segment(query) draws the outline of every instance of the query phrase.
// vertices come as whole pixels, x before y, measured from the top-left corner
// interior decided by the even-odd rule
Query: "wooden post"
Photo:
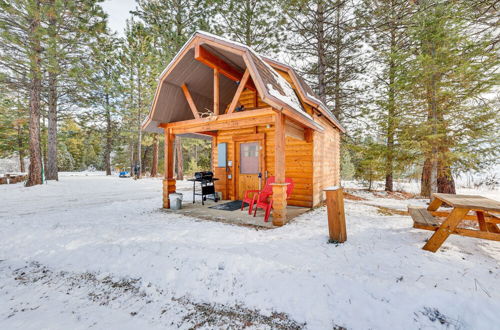
[[[164,155],[164,166],[165,176],[163,182],[163,208],[170,208],[169,198],[169,194],[176,192],[176,181],[173,175],[173,165],[174,145],[174,141],[175,137],[168,128],[165,128]]]
[[[331,242],[341,243],[345,242],[347,238],[345,218],[344,208],[343,189],[340,187],[330,187],[323,190],[326,192],[326,199],[328,216],[329,236]]]
[[[219,98],[220,100],[219,94],[220,96],[219,87],[219,72],[218,68],[214,68],[213,73],[213,81],[214,87],[213,85],[214,91],[213,110],[214,115],[219,115]]]
[[[286,217],[287,197],[286,193],[287,189],[287,185],[285,182],[285,116],[280,112],[275,115],[275,182],[272,186],[273,190],[273,225],[278,226],[283,226],[286,222]]]

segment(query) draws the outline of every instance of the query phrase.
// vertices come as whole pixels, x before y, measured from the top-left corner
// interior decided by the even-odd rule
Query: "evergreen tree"
[[[114,140],[117,134],[117,127],[116,122],[121,119],[120,114],[120,106],[122,102],[123,84],[122,78],[123,70],[121,65],[119,52],[121,44],[118,38],[108,32],[98,37],[91,47],[92,67],[93,69],[89,76],[88,82],[91,86],[88,97],[91,108],[89,115],[98,120],[98,122],[104,124],[103,134],[104,148],[104,168],[107,175],[111,175],[111,154],[115,143]]]
[[[89,54],[87,46],[94,37],[102,32],[105,26],[104,15],[101,7],[96,4],[102,0],[47,0],[44,4],[47,15],[44,20],[47,27],[44,42],[46,50],[46,59],[45,64],[47,73],[48,137],[46,179],[51,180],[58,180],[57,157],[57,126],[58,108],[69,102],[73,104],[81,97],[77,94],[81,89],[81,79],[89,74],[84,65],[88,57],[82,55]]]
[[[25,96],[22,91],[10,92],[0,86],[0,158],[6,157],[10,157],[17,153],[19,160],[19,168],[21,172],[25,172],[25,166],[24,162],[25,156],[28,152],[28,137],[27,133],[28,129],[28,116],[27,105],[25,101]]]
[[[126,36],[123,45],[121,58],[124,65],[125,74],[128,78],[124,84],[126,92],[129,96],[127,101],[129,119],[128,120],[135,124],[136,132],[136,144],[137,150],[135,158],[135,165],[139,167],[138,178],[142,177],[142,131],[141,126],[147,112],[146,107],[146,100],[152,99],[154,94],[153,81],[155,81],[157,76],[154,68],[156,64],[154,53],[152,49],[154,36],[149,35],[143,23],[130,20],[127,25]]]
[[[268,1],[262,0],[231,0],[227,1],[216,1],[216,5],[217,17],[221,18],[216,28],[220,32],[235,41],[237,41],[253,48],[257,52],[269,55],[275,53],[279,50],[280,43],[284,38],[284,18],[280,11],[279,1],[275,0]]]
[[[477,35],[468,25],[467,7],[461,2],[428,0],[420,1],[410,33],[412,44],[410,59],[405,78],[408,82],[408,89],[414,97],[414,107],[412,112],[407,115],[405,127],[409,145],[417,146],[425,159],[422,174],[421,194],[428,197],[432,191],[455,193],[452,170],[471,169],[487,163],[498,156],[499,142],[494,135],[498,130],[499,115],[490,96],[492,88],[498,84],[498,54],[492,47],[491,39],[495,37],[490,34]]]
[[[288,23],[287,29],[292,34],[288,40],[289,48],[293,54],[303,62],[303,71],[310,79],[316,91],[322,100],[332,107],[334,115],[342,122],[357,115],[357,106],[360,89],[358,80],[364,66],[360,48],[362,34],[354,29],[355,19],[353,6],[354,2],[350,0],[337,0],[333,1],[319,0],[294,0],[292,1],[283,1]]]
[[[372,91],[370,101],[371,111],[368,117],[378,125],[379,134],[383,135],[386,142],[384,150],[385,166],[385,191],[393,191],[393,183],[395,166],[402,163],[403,150],[397,140],[397,134],[404,108],[405,95],[403,84],[401,80],[406,58],[405,50],[408,46],[407,27],[411,20],[413,10],[409,0],[365,0],[357,13],[360,23],[358,27],[365,30],[367,44],[371,46],[373,54],[371,57],[369,75],[372,79]]]

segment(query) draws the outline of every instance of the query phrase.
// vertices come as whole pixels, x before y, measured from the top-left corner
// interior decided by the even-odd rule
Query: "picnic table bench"
[[[485,197],[474,195],[462,195],[435,193],[432,201],[427,208],[421,207],[409,206],[408,211],[414,222],[413,228],[435,231],[422,249],[434,252],[438,250],[450,234],[500,241],[500,230],[498,226],[500,219],[494,214],[500,214],[500,202]],[[460,227],[459,226],[463,220],[468,220],[477,222],[479,226],[479,230]],[[452,208],[450,212],[446,211],[437,211],[443,204],[448,205]]]
[[[25,174],[6,174],[2,176],[0,176],[0,184],[13,184],[27,180],[27,175]]]

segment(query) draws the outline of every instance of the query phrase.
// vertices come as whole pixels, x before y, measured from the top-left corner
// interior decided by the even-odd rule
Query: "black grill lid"
[[[203,171],[201,172],[195,172],[195,174],[194,175],[196,180],[212,180],[213,178],[213,172],[209,171]]]

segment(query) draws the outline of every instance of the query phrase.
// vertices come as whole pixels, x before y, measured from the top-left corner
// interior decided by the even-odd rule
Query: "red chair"
[[[248,214],[252,214],[253,206],[255,202],[255,197],[261,193],[270,194],[272,195],[272,188],[271,184],[275,182],[275,178],[276,177],[272,176],[268,178],[267,178],[265,186],[262,190],[249,190],[245,191],[245,194],[242,203],[241,210],[243,210],[246,202],[249,206],[249,209]]]
[[[273,204],[272,195],[272,186],[269,193],[269,191],[264,192],[264,190],[256,196],[254,195],[255,201],[252,202],[252,206],[255,206],[254,215],[255,218],[258,207],[265,210],[264,222],[268,222],[269,217],[271,209]],[[293,180],[290,178],[286,178],[284,183],[288,183],[287,188],[286,195],[287,193],[286,200],[290,197],[293,190],[294,186]],[[266,186],[267,188],[267,181]]]

